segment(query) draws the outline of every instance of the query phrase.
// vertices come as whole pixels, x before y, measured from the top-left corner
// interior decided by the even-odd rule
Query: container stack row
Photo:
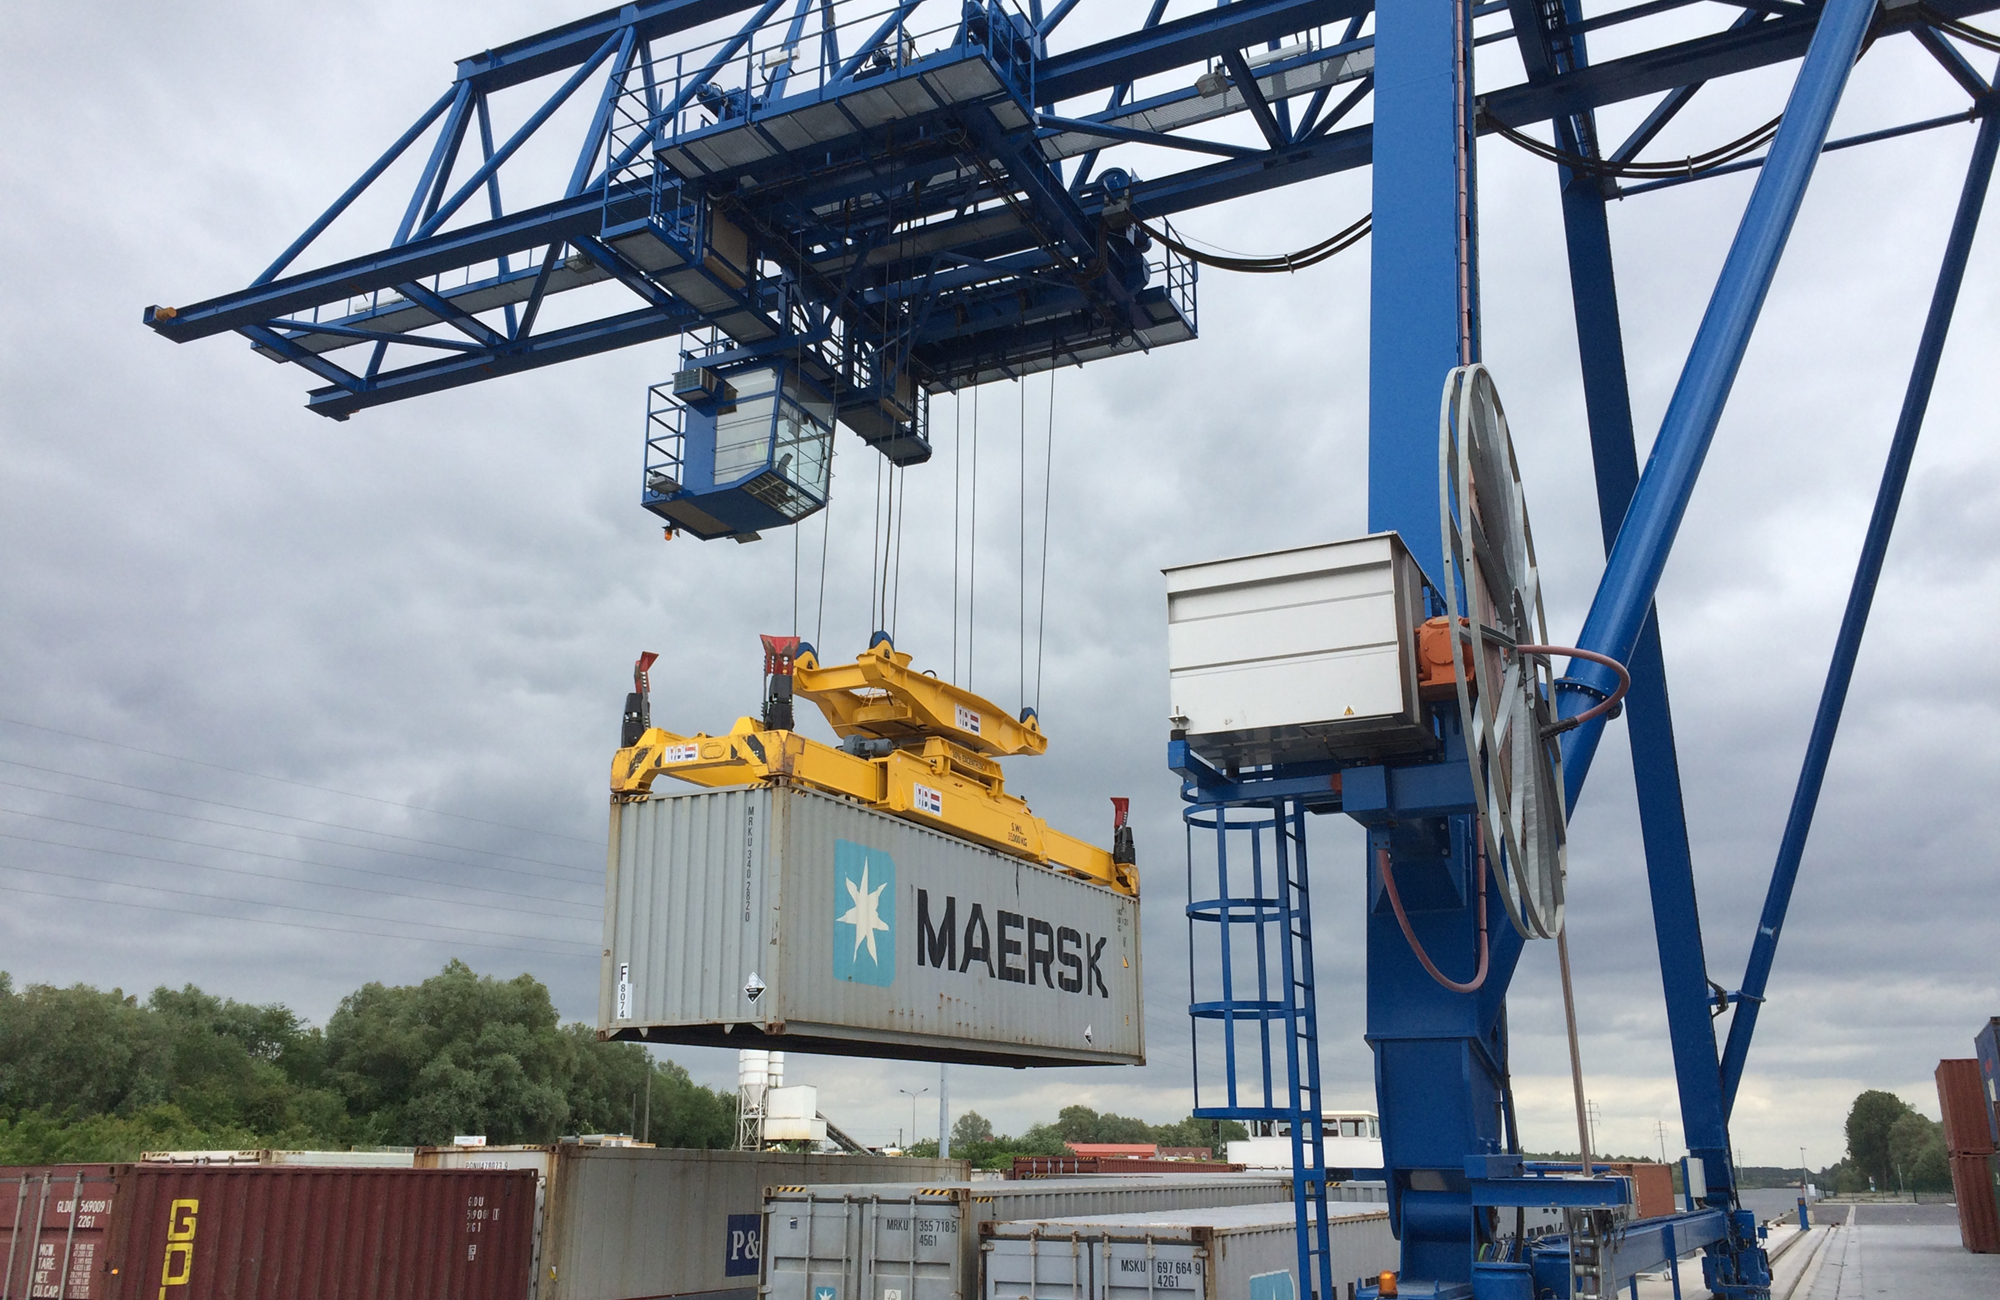
[[[700,1294],[707,1300],[756,1300],[764,1190],[769,1186],[964,1178],[963,1161],[564,1145],[419,1151],[412,1169],[189,1160],[0,1169],[0,1300],[502,1300],[618,1300]]]
[[[1119,1300],[1148,1284],[1089,1261],[1146,1257],[1148,1242],[1176,1262],[1153,1281],[1154,1288],[1242,1300],[1242,1260],[1254,1259],[1258,1276],[1284,1276],[1289,1284],[1296,1274],[1296,1236],[1291,1180],[1285,1175],[1208,1173],[1047,1178],[957,1184],[773,1189],[766,1202],[762,1300]],[[1378,1184],[1340,1189],[1363,1200],[1337,1204],[1336,1273],[1357,1278],[1397,1266],[1396,1244],[1389,1231],[1384,1189]],[[1048,1285],[1022,1290],[1038,1276],[1034,1259],[1046,1253],[1080,1261],[1041,1278]]]
[[[1996,1077],[2000,1077],[2000,1018],[1994,1018],[1975,1039],[1975,1058],[1940,1060],[1935,1076],[1962,1240],[1966,1250],[1977,1253],[2000,1253],[2000,1105],[1996,1105]]]

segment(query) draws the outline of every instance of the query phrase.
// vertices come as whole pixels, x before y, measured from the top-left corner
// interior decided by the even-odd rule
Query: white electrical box
[[[1344,541],[1166,569],[1172,726],[1197,755],[1215,764],[1249,766],[1330,758],[1351,759],[1420,751],[1436,743],[1418,701],[1417,630],[1426,616],[1423,575],[1395,532]]]

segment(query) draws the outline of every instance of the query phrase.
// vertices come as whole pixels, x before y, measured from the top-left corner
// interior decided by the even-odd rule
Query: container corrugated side
[[[599,1029],[607,1037],[727,1047],[768,1046],[828,1053],[1008,1065],[1139,1064],[1144,1060],[1137,900],[847,801],[792,787],[666,794],[613,807]]]
[[[957,1160],[581,1146],[563,1143],[558,1149],[542,1237],[541,1300],[616,1300],[702,1294],[709,1300],[754,1300],[758,1281],[763,1198],[767,1186],[853,1185],[926,1178],[948,1181],[965,1177],[967,1163]]]
[[[109,1252],[120,1268],[104,1289],[103,1300],[520,1300],[527,1292],[535,1177],[526,1171],[450,1171],[278,1166],[230,1167],[123,1166]]]
[[[1155,1300],[1163,1292],[1212,1300],[1291,1300],[1299,1295],[1296,1224],[1291,1203],[1275,1206],[1250,1206],[1157,1214],[1129,1214],[990,1224],[985,1230],[982,1300]],[[1385,1210],[1336,1211],[1329,1207],[1328,1228],[1331,1251],[1329,1273],[1338,1285],[1396,1267],[1400,1254]]]
[[[1990,1108],[1985,1099],[1979,1061],[1975,1058],[1940,1060],[1935,1074],[1947,1155],[1986,1155],[1996,1150],[1989,1124]]]
[[[110,1267],[108,1245],[113,1216],[118,1204],[118,1173],[122,1166],[97,1164],[0,1168],[0,1297],[17,1300],[100,1300]]]
[[[1976,1253],[2000,1253],[2000,1192],[1996,1192],[1995,1156],[1957,1156],[1949,1158],[1962,1242],[1966,1250]]]
[[[978,1292],[980,1224],[1005,1220],[1130,1211],[1163,1211],[1290,1202],[1291,1179],[1273,1175],[1190,1174],[862,1187],[776,1189],[766,1198],[762,1294],[766,1300],[814,1300],[822,1288],[833,1285],[840,1296],[881,1298],[884,1289],[902,1292],[898,1300],[967,1300]]]

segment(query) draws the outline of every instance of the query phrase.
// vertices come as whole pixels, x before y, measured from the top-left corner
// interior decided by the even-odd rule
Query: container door
[[[858,1262],[862,1289],[854,1300],[970,1300],[976,1289],[976,1278],[964,1278],[961,1251],[964,1206],[959,1199],[915,1196],[905,1201],[880,1201],[869,1204],[863,1222],[866,1234]]]
[[[845,1199],[808,1199],[771,1201],[766,1205],[762,1245],[762,1300],[853,1300],[857,1293],[855,1265],[851,1263],[858,1253],[858,1234],[854,1225],[864,1207]]]
[[[109,1280],[107,1246],[116,1185],[108,1169],[100,1165],[84,1169],[73,1166],[67,1168],[20,1170],[0,1181],[0,1297],[16,1300],[101,1300]]]
[[[1161,1293],[1194,1296],[1204,1296],[1208,1263],[1204,1250],[1187,1241],[1146,1239],[1104,1241],[1101,1281],[1095,1300],[1156,1300]],[[1239,1296],[1230,1296],[1226,1300],[1245,1300]]]
[[[1045,1237],[1038,1233],[1029,1236],[993,1238],[985,1246],[983,1300],[1105,1300],[1095,1283],[1099,1262],[1093,1257],[1099,1243],[1071,1234]]]

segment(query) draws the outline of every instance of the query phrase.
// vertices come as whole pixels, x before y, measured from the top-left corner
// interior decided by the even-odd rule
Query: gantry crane
[[[1356,220],[1298,256],[1251,259],[1199,255],[1167,222],[1181,212],[1372,164],[1369,528],[1400,535],[1433,594],[1447,566],[1439,538],[1438,386],[1480,360],[1476,139],[1497,134],[1552,161],[1560,191],[1607,565],[1570,670],[1544,693],[1564,726],[1560,767],[1573,804],[1603,730],[1613,663],[1630,666],[1626,701],[1670,1033],[1690,1156],[1707,1176],[1685,1215],[1618,1226],[1628,1188],[1587,1165],[1562,1176],[1521,1164],[1506,1062],[1505,992],[1524,939],[1496,924],[1476,992],[1431,979],[1411,950],[1471,952],[1487,909],[1463,745],[1365,763],[1291,762],[1221,770],[1176,747],[1194,828],[1268,825],[1283,883],[1250,910],[1284,925],[1285,985],[1255,1012],[1284,1027],[1288,1078],[1245,1100],[1231,1063],[1224,1103],[1197,1113],[1287,1120],[1310,1138],[1319,1114],[1302,813],[1336,807],[1365,821],[1385,879],[1416,858],[1450,861],[1474,887],[1403,920],[1369,906],[1368,1015],[1403,1296],[1531,1296],[1544,1280],[1498,1211],[1532,1204],[1586,1215],[1551,1289],[1595,1293],[1694,1245],[1716,1295],[1764,1295],[1767,1265],[1736,1192],[1727,1127],[1813,808],[1996,151],[1995,91],[1966,53],[2000,47],[1974,20],[1997,0],[1657,0],[1589,13],[1579,0],[1245,0],[1175,13],[1155,0],[1112,38],[1065,43],[1079,0],[647,0],[464,58],[446,92],[247,288],[185,306],[147,308],[146,324],[176,342],[236,331],[260,354],[318,377],[307,404],[328,417],[636,344],[682,337],[682,359],[649,395],[640,499],[674,530],[740,539],[802,518],[826,504],[835,421],[905,467],[928,458],[930,395],[1192,339],[1197,259],[1235,270],[1290,270],[1351,245],[1369,226]],[[1978,139],[1747,972],[1734,990],[1714,979],[1704,956],[1652,595],[1818,154],[1974,121]],[[1758,180],[1643,475],[1636,456],[1606,210],[1609,201],[1747,168]],[[1828,131],[1852,64],[1871,41],[1914,40],[1968,97],[1965,111],[1834,141]],[[1783,118],[1707,153],[1661,165],[1639,157],[1707,82],[1796,60],[1799,72]],[[401,219],[341,259],[298,271],[301,256],[408,154]],[[1473,51],[1501,39],[1519,47],[1524,78],[1483,84]],[[1646,98],[1650,111],[1622,143],[1600,139],[1597,109]],[[1334,1172],[1301,1140],[1300,1223]],[[1302,1287],[1329,1299],[1338,1284],[1301,1230]],[[562,169],[526,172],[522,146],[561,132]],[[1717,15],[1704,35],[1656,35],[1670,10]],[[1589,38],[1614,29],[1630,54],[1594,62]],[[494,131],[493,105],[526,99],[508,135]],[[1734,1011],[1720,1051],[1714,1017]],[[557,293],[564,323],[542,323]]]

